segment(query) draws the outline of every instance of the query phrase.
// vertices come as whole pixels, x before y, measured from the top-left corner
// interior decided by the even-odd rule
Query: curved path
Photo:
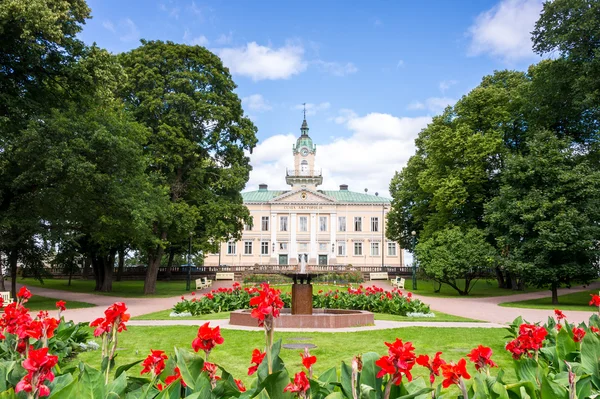
[[[416,291],[413,296],[430,305],[432,310],[454,315],[483,321],[488,323],[442,322],[415,321],[410,322],[376,321],[376,326],[359,328],[360,330],[394,328],[414,326],[433,327],[501,327],[513,321],[516,317],[521,316],[529,322],[544,322],[555,314],[553,310],[547,310],[501,307],[500,303],[542,298],[550,295],[549,291],[545,291],[504,296],[481,298],[457,297],[445,298],[422,296]],[[63,314],[66,319],[78,322],[89,322],[99,317],[103,317],[106,307],[117,301],[125,302],[132,317],[169,309],[180,300],[181,296],[165,298],[123,298],[86,293],[77,293],[38,287],[29,287],[33,294],[67,301],[67,309]],[[198,325],[207,321],[185,320],[175,320],[131,320],[128,325],[158,326],[163,325]],[[594,311],[590,306],[590,312],[576,311],[565,311],[569,321],[573,323],[587,322]],[[595,282],[588,286],[559,290],[559,295],[583,291],[591,289],[600,289],[600,282]],[[68,309],[68,301],[78,301],[92,303],[97,307],[75,309]],[[202,294],[219,287],[230,287],[232,283],[228,281],[215,281],[210,289],[196,290],[198,295]],[[385,281],[364,282],[364,285],[373,285],[386,289],[391,289],[389,282]],[[244,329],[244,327],[234,327],[228,325],[228,320],[212,320],[210,324],[219,325],[223,328],[231,328]],[[349,329],[346,331],[354,331],[357,329]]]

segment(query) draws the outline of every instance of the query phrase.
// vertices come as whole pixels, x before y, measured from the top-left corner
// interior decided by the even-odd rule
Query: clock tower
[[[316,146],[308,134],[309,129],[306,120],[306,113],[304,113],[304,119],[301,128],[301,134],[293,148],[294,162],[294,169],[287,169],[286,174],[286,183],[292,186],[292,190],[307,189],[315,190],[318,185],[322,184],[322,176],[321,171],[315,169],[315,164]]]

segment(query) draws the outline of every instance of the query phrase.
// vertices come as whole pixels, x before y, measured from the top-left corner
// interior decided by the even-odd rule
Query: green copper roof
[[[392,202],[389,198],[363,193],[354,192],[345,190],[318,190],[317,192],[321,193],[334,199],[339,203],[377,203],[382,204]],[[267,202],[289,191],[277,190],[260,190],[256,191],[242,192],[243,201],[246,203],[256,203]]]

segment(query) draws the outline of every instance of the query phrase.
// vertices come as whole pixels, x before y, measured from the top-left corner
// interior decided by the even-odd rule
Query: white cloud
[[[370,193],[378,192],[383,196],[389,196],[389,183],[395,172],[403,167],[415,150],[414,141],[420,131],[431,121],[430,117],[409,118],[374,112],[360,117],[353,110],[343,109],[336,123],[344,124],[350,133],[349,137],[332,139],[328,142],[314,141],[317,146],[316,168],[322,168],[324,179],[322,189],[338,189],[340,184],[348,184],[351,191],[363,192],[364,188],[368,188]],[[296,141],[297,135],[289,133],[273,136],[258,144],[251,157],[253,167],[247,189],[256,189],[260,183],[268,183],[270,189],[287,189],[285,182],[285,168],[293,166],[292,144]]]
[[[215,41],[215,43],[219,45],[223,45],[230,44],[233,40],[233,33],[232,31],[228,31],[230,32],[226,35],[227,34],[221,34]]]
[[[140,37],[140,33],[136,25],[129,17],[119,22],[119,31],[124,33],[120,36],[120,40],[124,42],[130,42],[137,41]]]
[[[104,28],[108,30],[113,33],[116,33],[116,29],[114,25],[111,21],[104,21],[102,24]]]
[[[345,123],[351,119],[354,119],[358,117],[358,116],[353,110],[349,109],[340,109],[337,117],[329,118],[329,120],[333,121],[337,124],[341,124]]]
[[[428,110],[434,113],[438,114],[442,112],[447,106],[455,104],[457,100],[452,98],[444,97],[433,97],[426,99],[425,103]]]
[[[459,82],[456,80],[445,80],[440,82],[439,87],[440,91],[443,93],[448,90],[451,86],[455,85]]]
[[[303,58],[304,50],[300,45],[288,44],[276,49],[269,47],[260,45],[255,42],[250,42],[246,46],[235,48],[227,48],[217,49],[216,51],[232,74],[246,76],[251,78],[255,81],[266,80],[286,79],[302,72],[306,69],[306,64]]]
[[[425,104],[421,103],[423,102],[416,101],[411,103],[407,106],[408,111],[409,110],[420,110],[425,109]]]
[[[259,112],[263,112],[271,110],[272,106],[264,99],[262,95],[258,94],[254,94],[247,97],[242,98],[242,104],[245,109],[252,111]]]
[[[475,22],[469,29],[468,34],[471,38],[468,54],[472,56],[483,54],[489,54],[495,57],[503,59],[507,62],[530,58],[534,56],[532,49],[531,33],[542,9],[543,0],[502,0],[499,4],[477,16]]]
[[[329,62],[318,60],[314,63],[319,66],[320,69],[326,72],[335,76],[344,76],[355,73],[359,70],[357,68],[353,63],[349,62],[345,64],[340,63],[336,62]]]
[[[193,38],[190,42],[191,45],[206,46],[209,44],[209,40],[203,35],[200,35],[200,36]]]
[[[293,107],[294,110],[302,110],[306,109],[306,115],[310,116],[315,115],[319,112],[329,109],[331,104],[328,102],[324,102],[317,104],[309,103],[303,104],[299,104]]]

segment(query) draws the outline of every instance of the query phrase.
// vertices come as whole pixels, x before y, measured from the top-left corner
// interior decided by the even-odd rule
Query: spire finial
[[[303,108],[304,120],[306,120],[306,103],[303,103]]]

